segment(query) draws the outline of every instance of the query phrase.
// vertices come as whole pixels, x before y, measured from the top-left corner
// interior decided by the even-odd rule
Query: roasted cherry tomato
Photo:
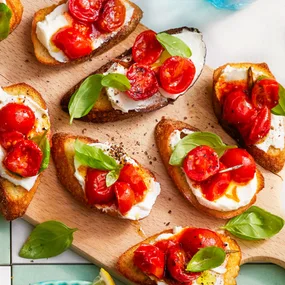
[[[198,146],[189,152],[183,162],[183,168],[187,176],[192,180],[200,182],[205,180],[217,173],[219,170],[220,165],[219,164],[219,159],[218,155],[213,149],[208,146]]]
[[[135,203],[135,195],[133,190],[129,184],[124,182],[117,182],[114,184],[114,188],[118,204],[118,207],[121,214],[124,215],[130,210]]]
[[[99,19],[97,22],[98,27],[102,30],[106,32],[111,32],[116,30],[121,27],[124,23],[126,15],[126,8],[124,4],[119,0],[108,0],[104,5],[102,13],[100,14]]]
[[[12,147],[17,143],[25,139],[25,136],[21,133],[17,131],[9,131],[11,132],[6,132],[0,133],[0,143],[3,148],[7,150],[8,150]]]
[[[155,73],[147,66],[135,63],[130,68],[127,73],[127,77],[130,81],[131,87],[127,92],[128,96],[134,100],[143,100],[148,98],[152,96],[156,93],[158,92],[158,84]]]
[[[169,93],[173,94],[177,94],[186,91],[191,84],[194,78],[196,72],[196,68],[191,60],[178,56],[172,56],[164,62],[160,68],[159,75],[161,85],[163,89]]]
[[[3,107],[0,111],[0,132],[15,131],[17,131],[21,133],[26,135],[27,134],[31,131],[35,123],[35,117],[34,113],[31,109],[31,108],[27,106],[22,104],[13,103],[9,103]]]
[[[187,264],[186,263],[186,255],[183,249],[179,246],[174,246],[170,248],[169,249],[167,255],[167,268],[172,278],[173,278],[179,282],[184,283],[188,283],[192,284],[192,281],[196,280],[199,277],[201,273],[186,272],[186,268]]]
[[[103,0],[69,0],[69,10],[70,14],[79,20],[84,22],[88,22],[90,23],[94,22],[98,19],[99,15],[102,5]]]
[[[223,119],[232,124],[247,123],[251,120],[256,116],[257,112],[253,106],[249,101],[245,93],[241,91],[234,91],[227,95],[226,96],[223,107]]]
[[[12,148],[7,154],[3,162],[6,168],[10,171],[19,175],[23,177],[29,177],[37,175],[40,169],[42,161],[43,155],[41,150],[36,143],[30,140],[23,140],[15,144]]]
[[[221,162],[227,167],[225,168],[230,168],[239,165],[244,165],[240,168],[235,170],[230,171],[231,176],[234,181],[240,183],[244,183],[250,181],[254,177],[256,170],[256,165],[254,160],[252,157],[246,150],[238,148],[234,148],[236,149],[231,149],[227,150],[221,158]]]
[[[137,199],[141,199],[139,198],[144,196],[144,193],[147,188],[147,187],[142,177],[139,173],[137,169],[131,164],[125,164],[120,173],[119,181],[125,182],[129,184],[133,190]]]
[[[160,249],[153,245],[147,244],[142,244],[135,250],[134,255],[134,264],[145,273],[149,275],[152,275],[158,278],[158,279],[162,279],[164,277],[165,263],[165,256],[164,252],[160,250]]]
[[[88,202],[90,205],[97,204],[107,204],[112,202],[115,201],[115,193],[113,187],[107,187],[106,184],[106,176],[108,172],[90,168],[88,168],[86,177],[85,182],[85,189],[86,195]]]
[[[224,249],[224,245],[221,239],[216,233],[212,231],[207,229],[194,228],[185,229],[181,236],[179,242],[181,243],[182,247],[189,256],[191,257],[196,254],[199,250],[200,249],[205,247],[216,246]]]
[[[164,252],[165,253],[167,252],[170,247],[177,246],[179,245],[177,241],[169,239],[165,240],[162,240],[155,243],[154,245]]]
[[[218,173],[213,176],[201,184],[202,191],[205,196],[207,200],[212,201],[216,200],[222,196],[223,196],[227,189],[231,181],[231,175],[230,171],[228,172],[222,173]],[[226,169],[226,168],[221,162],[219,171]]]
[[[156,37],[156,33],[155,32],[151,30],[147,30],[138,35],[133,46],[132,50],[132,54],[133,58],[137,63],[141,64],[150,65],[157,61],[163,51],[164,50],[162,46],[158,41]]]
[[[262,107],[266,106],[270,109],[274,108],[278,104],[279,100],[279,85],[277,81],[273,79],[263,79],[256,82],[253,87],[251,97],[253,106],[257,108],[257,109],[261,109]]]

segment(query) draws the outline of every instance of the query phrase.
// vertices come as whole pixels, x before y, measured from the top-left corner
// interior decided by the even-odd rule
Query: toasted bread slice
[[[170,145],[170,136],[175,130],[179,130],[188,129],[194,131],[199,131],[199,130],[183,122],[163,118],[157,125],[155,131],[155,135],[156,141],[161,157],[170,176],[173,180],[179,190],[190,203],[199,210],[209,215],[213,216],[217,218],[226,219],[236,216],[242,213],[248,209],[251,205],[255,203],[256,199],[256,194],[264,188],[264,179],[262,175],[259,170],[256,170],[257,179],[258,181],[257,186],[256,193],[248,205],[239,208],[235,210],[229,211],[220,211],[212,209],[200,204],[190,187],[187,181],[184,173],[180,166],[173,166],[169,164],[169,160],[171,156],[172,152]]]
[[[41,43],[37,38],[36,31],[37,23],[44,20],[46,16],[52,12],[55,8],[62,4],[68,1],[64,0],[56,4],[46,8],[42,9],[35,13],[32,24],[32,33],[31,35],[34,46],[34,52],[37,59],[40,62],[47,65],[62,65],[70,63],[77,63],[86,61],[94,56],[98,56],[98,55],[102,54],[116,45],[122,41],[130,35],[135,29],[139,23],[143,15],[142,10],[136,5],[128,0],[120,0],[128,3],[134,8],[134,12],[131,21],[125,26],[123,26],[117,34],[107,41],[103,42],[101,46],[94,50],[91,54],[75,60],[71,60],[67,62],[63,63],[56,60],[50,55],[48,51]]]
[[[230,63],[222,66],[215,70],[213,78],[214,90],[212,95],[214,111],[221,125],[227,133],[233,137],[242,147],[246,148],[249,153],[253,156],[257,163],[261,165],[264,168],[272,172],[277,173],[281,171],[284,165],[285,161],[285,144],[283,149],[278,149],[271,145],[267,152],[263,151],[254,145],[246,145],[240,134],[237,129],[222,118],[222,111],[221,96],[220,87],[218,83],[219,79],[222,74],[225,67],[229,65],[234,68],[247,68],[252,67],[256,70],[264,75],[269,78],[274,78],[266,63],[255,64],[251,63]]]
[[[177,99],[166,98],[161,96],[152,102],[152,104],[139,109],[140,110],[130,110],[127,112],[122,112],[121,110],[117,110],[113,108],[111,103],[107,96],[106,89],[103,89],[98,99],[90,112],[85,116],[80,119],[81,120],[96,123],[114,122],[115,121],[127,119],[135,116],[141,113],[145,113],[154,111],[166,106],[171,103],[173,103]],[[123,59],[131,58],[132,53],[132,49],[129,49],[122,54],[88,76],[88,77],[94,74],[100,74],[104,73],[115,63],[119,62],[123,62]],[[87,77],[86,77],[70,90],[65,95],[62,99],[61,102],[62,109],[68,113],[68,105],[71,97],[74,93],[80,86]],[[191,32],[200,34],[199,30],[195,28],[182,27],[165,31],[165,33],[172,34],[176,34],[186,30]],[[191,84],[188,89],[192,87],[199,77],[201,73],[202,69],[195,78]],[[202,44],[201,48],[205,54],[206,52],[206,48],[202,39]],[[204,65],[205,61],[205,55],[204,57],[204,61],[200,64]],[[187,92],[187,90],[180,95],[181,96]]]
[[[123,218],[123,217],[117,209],[117,207],[111,207],[104,205],[90,205],[86,197],[85,192],[77,179],[74,175],[75,171],[74,162],[74,157],[75,153],[74,148],[74,143],[77,138],[82,142],[88,144],[99,142],[98,141],[88,137],[71,135],[72,134],[58,133],[53,136],[52,140],[53,146],[52,151],[52,156],[56,167],[57,173],[58,178],[61,183],[75,198],[77,200],[82,203],[87,207],[99,210],[112,216]],[[146,181],[150,179],[154,179],[155,181],[155,176],[148,169],[144,168],[136,161],[139,166],[139,173],[143,178],[145,182],[147,187],[149,186]]]
[[[29,191],[20,186],[15,185],[6,179],[0,177],[0,210],[4,217],[8,220],[12,220],[23,216],[27,209],[35,193],[40,182],[41,173],[37,179],[33,188]],[[46,104],[41,95],[35,89],[28,85],[24,83],[20,83],[3,88],[3,90],[8,94],[17,96],[18,95],[25,95],[32,98],[39,106],[46,110]],[[50,137],[50,131],[48,131],[47,136]]]
[[[137,284],[146,285],[153,285],[157,284],[157,283],[141,271],[133,262],[135,250],[143,243],[149,243],[154,242],[157,237],[162,234],[169,233],[173,234],[173,229],[169,230],[166,230],[149,238],[138,244],[137,244],[129,249],[124,253],[120,257],[117,263],[117,268],[121,274],[130,280]],[[226,265],[227,270],[223,277],[224,281],[223,285],[232,285],[236,284],[235,278],[238,276],[239,271],[239,267],[241,260],[241,251],[239,246],[236,241],[232,239],[228,236],[224,234],[217,233],[224,243],[228,243],[230,248],[234,253],[229,253],[228,256],[227,267]]]

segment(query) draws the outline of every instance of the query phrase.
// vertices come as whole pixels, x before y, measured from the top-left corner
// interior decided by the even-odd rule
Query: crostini
[[[189,284],[196,285],[200,284],[209,285],[232,285],[236,284],[235,278],[237,277],[241,260],[241,252],[237,243],[227,235],[219,233],[206,229],[190,227],[176,227],[172,230],[167,230],[159,234],[155,235],[132,247],[123,254],[119,259],[117,265],[119,272],[129,279],[137,284],[145,285],[182,284]],[[226,252],[226,256],[223,262],[220,266],[201,272],[193,272],[187,271],[187,264],[191,259],[200,249],[213,246],[221,248]]]
[[[53,142],[52,153],[57,172],[57,176],[64,187],[79,201],[89,207],[97,209],[105,213],[122,218],[132,220],[138,220],[144,218],[149,215],[158,195],[160,194],[160,185],[156,180],[153,174],[147,169],[143,167],[136,161],[127,155],[121,146],[108,143],[100,143],[96,140],[87,137],[70,135],[71,134],[58,133],[53,136],[52,141]]]
[[[276,80],[265,63],[258,64],[248,63],[231,63],[222,66],[215,70],[214,75],[214,80],[213,103],[215,113],[221,125],[232,137],[236,139],[241,146],[246,148],[249,153],[253,156],[257,163],[266,169],[277,174],[283,168],[285,161],[284,117],[285,111],[283,102],[285,94],[284,89]]]
[[[28,85],[22,83],[13,85],[0,89],[0,167],[0,211],[7,220],[12,220],[22,216],[28,207],[34,195],[39,184],[42,171],[46,169],[49,163],[50,149],[50,121],[45,101],[37,91]]]
[[[9,34],[14,31],[21,21],[23,12],[23,7],[20,0],[0,0],[0,10],[1,14],[0,21],[0,41],[3,40],[8,37]]]
[[[64,111],[69,112],[71,118],[80,118],[85,121],[90,121],[96,123],[102,123],[120,120],[135,116],[140,113],[150,112],[161,108],[175,101],[178,97],[182,95],[195,83],[202,71],[204,65],[206,53],[206,48],[201,34],[197,29],[185,27],[182,27],[157,34],[153,31],[147,30],[138,35],[132,48],[103,66],[88,77],[84,79],[69,91],[62,99],[61,104]]]
[[[84,1],[72,0],[67,1],[63,0],[57,4],[40,10],[35,14],[32,25],[32,39],[34,46],[35,55],[39,62],[49,65],[56,65],[85,61],[95,56],[102,54],[129,36],[135,29],[139,23],[142,16],[142,11],[138,6],[128,0],[109,0],[105,1],[99,0],[94,1],[88,0]]]
[[[225,145],[219,137],[212,133],[202,132],[186,123],[163,118],[156,127],[155,134],[156,141],[161,157],[170,176],[180,191],[185,197],[189,201],[199,210],[207,214],[218,218],[227,219],[239,215],[250,207],[256,200],[256,194],[264,188],[264,180],[262,175],[256,167],[254,160],[246,150],[230,146]]]

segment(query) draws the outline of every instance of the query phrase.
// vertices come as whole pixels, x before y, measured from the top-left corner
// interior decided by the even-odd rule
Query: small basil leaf
[[[282,229],[284,225],[284,221],[283,219],[264,210],[256,206],[252,206],[252,207],[242,214],[236,217],[231,219],[222,229],[224,229],[228,231],[235,236],[242,239],[249,240],[258,240],[267,239],[275,235]]]
[[[70,123],[72,123],[73,119],[76,118],[80,118],[88,114],[91,110],[98,99],[101,91],[103,87],[101,83],[103,76],[102,74],[94,74],[96,75],[92,75],[85,79],[78,89],[72,96],[69,103],[68,108],[70,116]]]
[[[117,89],[121,91],[126,91],[130,89],[131,87],[131,85],[128,79],[124,74],[114,73],[109,73],[102,78],[101,84],[105,87],[111,87]]]
[[[187,58],[190,58],[192,54],[190,47],[187,45],[180,39],[179,38],[169,34],[165,33],[159,33],[161,34],[157,34],[156,38],[160,43],[168,52],[170,55],[175,56],[179,56]]]
[[[218,247],[214,246],[209,247],[201,248],[192,258],[188,264],[186,270],[192,272],[203,272],[203,271],[218,267],[219,266],[223,263],[226,257],[226,252],[222,249]]]
[[[42,138],[39,143],[39,147],[40,147],[43,153],[43,158],[40,170],[39,172],[45,171],[44,170],[48,167],[50,159],[50,146],[49,139],[47,137],[47,131]]]
[[[64,224],[60,222],[56,221],[47,221],[35,227],[26,242],[21,249],[19,255],[24,258],[31,259],[50,258],[58,255],[62,253],[70,247],[73,241],[73,233],[78,229],[72,229],[68,227]]]
[[[217,153],[220,158],[226,150],[232,148],[236,148],[236,146],[229,146],[223,143],[223,142],[220,137],[215,134],[208,132],[194,132],[182,138],[179,142],[175,147],[173,152],[170,158],[169,164],[172,165],[181,165],[183,161],[183,160],[190,151],[198,146],[202,145],[206,145],[213,148]]]
[[[10,30],[10,21],[12,16],[12,12],[9,7],[5,4],[4,3],[0,3],[0,40],[6,39],[9,34]]]
[[[279,85],[279,104],[272,109],[271,108],[271,113],[275,114],[273,115],[285,116],[285,91],[284,87],[280,84]]]
[[[76,140],[74,144],[75,152],[75,158],[83,165],[88,166],[95,169],[104,170],[114,170],[118,168],[118,164],[114,158],[106,154],[99,148],[95,146],[90,146],[78,140]]]
[[[120,172],[122,168],[122,166],[117,167],[116,169],[112,170],[109,172],[108,173],[106,177],[106,186],[109,187],[113,185],[118,179],[120,175]]]

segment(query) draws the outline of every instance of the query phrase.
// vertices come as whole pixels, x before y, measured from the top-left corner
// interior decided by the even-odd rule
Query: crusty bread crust
[[[254,145],[250,146],[246,145],[237,129],[222,118],[222,107],[220,99],[221,95],[219,88],[218,81],[224,69],[228,65],[237,68],[246,67],[244,68],[254,67],[255,70],[259,70],[269,78],[274,78],[274,76],[269,69],[266,63],[255,64],[251,63],[230,63],[224,65],[220,67],[214,71],[213,80],[214,87],[213,89],[212,98],[214,111],[217,117],[219,122],[226,132],[235,139],[242,147],[246,148],[249,153],[253,156],[257,163],[266,169],[274,173],[277,173],[281,171],[284,165],[285,161],[285,144],[282,150],[274,148],[273,146],[270,146],[269,151],[265,152]]]
[[[249,204],[236,210],[228,211],[221,211],[210,209],[200,204],[195,196],[192,191],[181,168],[177,166],[173,166],[169,164],[169,160],[172,153],[169,141],[170,136],[172,132],[176,130],[189,129],[193,131],[197,131],[199,130],[183,122],[163,118],[157,125],[155,130],[155,134],[156,142],[159,151],[164,164],[170,176],[173,180],[179,190],[190,203],[199,210],[211,216],[218,218],[224,219],[228,219],[238,215],[242,213],[248,209],[251,205],[255,203],[256,199],[256,195],[252,199]],[[264,179],[262,175],[259,170],[256,171],[258,183],[256,194],[260,191],[264,188]]]
[[[98,142],[98,140],[95,140],[89,137],[81,136],[76,136],[71,134],[61,133],[53,134],[52,141],[53,146],[51,151],[53,159],[57,172],[57,176],[62,185],[75,197],[75,199],[84,204],[86,207],[98,210],[109,215],[122,218],[122,217],[118,210],[112,208],[107,211],[104,206],[100,207],[93,205],[89,205],[81,185],[77,179],[74,175],[75,171],[74,162],[74,147],[73,145],[76,139],[78,139],[84,143],[89,144]],[[138,165],[140,165],[140,175],[146,178],[155,178],[152,172],[142,166],[136,161]]]
[[[24,215],[35,193],[40,182],[41,173],[37,179],[33,188],[29,191],[20,186],[16,186],[12,183],[5,179],[0,177],[0,211],[7,220],[13,220],[20,217]],[[26,95],[30,97],[38,104],[44,109],[46,109],[46,104],[41,95],[35,89],[28,85],[24,83],[20,83],[3,88],[4,91],[11,95],[18,95],[22,94]],[[50,137],[50,130],[47,136]]]
[[[100,46],[100,48],[95,49],[91,54],[81,58],[75,60],[71,60],[65,63],[60,62],[56,60],[50,55],[48,51],[41,43],[37,38],[36,31],[37,23],[44,20],[46,16],[52,12],[56,7],[66,2],[66,0],[62,0],[57,4],[53,5],[40,10],[35,13],[32,24],[32,31],[31,35],[34,46],[34,52],[37,59],[40,62],[47,65],[64,65],[70,63],[77,63],[86,61],[95,56],[102,54],[116,45],[122,41],[130,35],[135,29],[139,23],[143,15],[142,10],[136,5],[128,0],[122,0],[128,3],[134,8],[134,13],[132,18],[128,25],[123,27],[111,40],[107,41]]]
[[[145,285],[155,285],[156,282],[143,273],[139,268],[134,265],[133,261],[134,255],[134,251],[143,243],[149,243],[153,241],[160,235],[166,233],[173,233],[173,230],[166,230],[162,232],[153,236],[134,246],[129,249],[121,255],[117,263],[117,267],[118,271],[130,280],[138,284]],[[218,233],[218,234],[224,243],[228,243],[232,251],[236,251],[238,252],[228,254],[227,272],[224,275],[224,285],[235,285],[236,283],[235,279],[238,275],[239,271],[239,267],[241,260],[241,251],[238,245],[235,240],[231,239],[228,235]]]
[[[177,101],[170,98],[166,100],[162,98],[159,102],[138,111],[132,110],[126,113],[119,110],[115,110],[112,106],[110,102],[104,88],[101,93],[99,98],[90,112],[85,116],[79,119],[86,122],[100,123],[113,122],[115,121],[127,119],[138,115],[142,113],[146,113],[154,111],[164,107],[173,102]],[[101,74],[105,72],[115,63],[121,60],[122,58],[127,57],[132,55],[132,49],[129,49],[122,54],[116,58],[112,60],[88,76],[83,79],[66,93],[62,99],[61,102],[62,109],[66,112],[68,112],[68,105],[71,97],[80,86],[85,79],[90,76],[94,74]],[[199,29],[186,27],[182,27],[180,28],[170,29],[164,32],[171,34],[175,34],[180,32],[184,29],[194,32],[200,33]],[[196,80],[197,81],[200,75],[200,73]],[[184,93],[188,92],[186,90]]]

